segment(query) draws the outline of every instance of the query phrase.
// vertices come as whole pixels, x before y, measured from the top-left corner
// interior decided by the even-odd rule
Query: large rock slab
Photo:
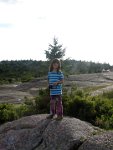
[[[93,126],[91,126],[84,122],[79,120],[80,119],[65,117],[62,121],[58,121],[54,120],[49,123],[48,126],[45,131],[42,135],[43,139],[42,144],[37,148],[34,150],[64,150],[77,149],[84,141],[85,140],[90,136],[96,132],[97,130],[94,129]]]
[[[48,124],[50,121],[45,119],[46,116],[44,115],[40,115],[38,116],[34,116],[24,117],[18,120],[4,124],[5,125],[0,126],[0,150],[31,150],[39,145],[42,139],[42,134],[46,128]]]
[[[65,117],[61,121],[57,121],[54,119],[46,119],[47,114],[42,114],[40,115],[35,115],[24,117],[20,119],[10,122],[4,124],[0,126],[0,150],[67,150],[78,149],[78,148],[84,141],[97,132],[99,132],[99,129],[85,122],[75,118]]]
[[[83,145],[77,150],[113,150],[113,131],[108,131],[104,133],[99,135],[96,135],[90,138],[83,143]]]

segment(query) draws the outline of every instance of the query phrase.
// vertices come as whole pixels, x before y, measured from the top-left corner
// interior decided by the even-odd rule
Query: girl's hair
[[[50,65],[49,70],[50,72],[53,71],[53,64],[56,63],[58,64],[57,72],[59,72],[61,69],[61,65],[60,61],[56,58],[54,59],[53,59]]]

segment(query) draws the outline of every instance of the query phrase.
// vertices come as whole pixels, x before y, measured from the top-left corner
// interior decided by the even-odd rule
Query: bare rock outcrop
[[[113,150],[113,131],[108,131],[104,133],[99,135],[96,135],[86,140],[78,150]]]
[[[77,150],[88,138],[93,136],[93,134],[95,134],[101,130],[85,122],[75,118],[65,117],[61,121],[57,121],[54,119],[46,119],[47,114],[41,114],[39,115],[35,115],[24,117],[20,119],[10,122],[4,124],[0,126],[0,150]]]
[[[47,115],[48,114],[41,114],[39,115],[35,115],[24,117],[20,119],[10,122],[4,124],[0,126],[0,150],[113,150],[113,131],[105,131],[96,127],[95,127],[88,123],[75,118],[69,117],[65,117],[60,121],[56,121],[56,119],[46,119]]]

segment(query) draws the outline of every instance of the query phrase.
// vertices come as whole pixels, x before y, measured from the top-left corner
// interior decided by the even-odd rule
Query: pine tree
[[[63,49],[61,44],[58,43],[58,39],[54,37],[53,41],[53,45],[51,44],[49,44],[49,46],[48,50],[45,50],[46,58],[49,60],[51,60],[55,58],[63,58],[61,57],[65,56],[65,48]]]

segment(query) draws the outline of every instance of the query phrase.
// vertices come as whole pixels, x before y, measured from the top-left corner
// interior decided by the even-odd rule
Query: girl
[[[62,72],[60,71],[61,67],[61,64],[59,60],[58,59],[54,59],[51,64],[49,69],[48,76],[48,81],[50,92],[50,115],[46,118],[53,118],[55,114],[57,114],[57,118],[55,119],[59,120],[63,118],[63,111],[62,98],[61,94],[62,96],[62,84],[64,80],[64,76]]]

